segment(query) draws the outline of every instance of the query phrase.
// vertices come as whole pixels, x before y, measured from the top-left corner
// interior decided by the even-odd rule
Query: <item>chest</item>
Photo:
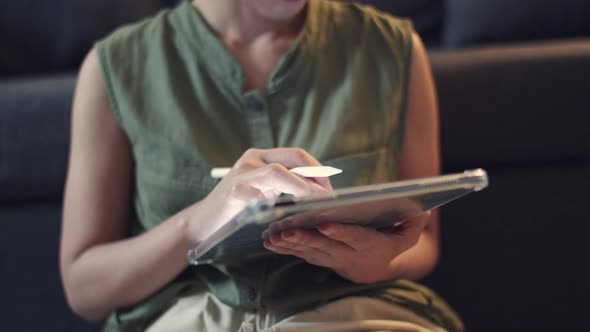
[[[241,84],[242,92],[236,90],[236,78],[230,75],[222,76],[205,66],[194,69],[177,70],[164,80],[176,83],[161,86],[145,99],[138,100],[127,108],[142,111],[128,114],[136,136],[142,138],[134,144],[136,167],[136,211],[142,228],[149,229],[181,209],[203,198],[215,187],[216,183],[209,175],[211,167],[230,167],[248,147],[267,148],[281,146],[295,146],[304,148],[324,164],[342,169],[344,173],[333,179],[334,188],[390,181],[394,178],[398,159],[398,147],[402,115],[401,99],[396,94],[402,89],[381,82],[396,75],[366,61],[351,63],[318,60],[290,63],[292,71],[284,72],[280,70],[284,52],[274,49],[257,48],[231,54],[239,63],[248,79]],[[193,75],[191,84],[178,84],[187,72]],[[269,78],[277,86],[265,93]],[[190,86],[195,89],[178,89],[177,86]],[[273,76],[276,67],[278,74]]]
[[[265,92],[270,77],[275,69],[278,65],[285,52],[287,51],[291,44],[290,42],[281,42],[277,43],[257,43],[247,47],[239,47],[230,45],[226,45],[230,53],[240,65],[244,74],[246,79],[243,91],[249,91],[256,90],[261,92]]]

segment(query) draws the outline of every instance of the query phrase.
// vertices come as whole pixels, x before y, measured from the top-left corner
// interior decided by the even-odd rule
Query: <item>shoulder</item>
[[[388,12],[382,11],[370,5],[355,2],[337,1],[324,1],[324,6],[328,7],[332,10],[338,12],[356,16],[360,18],[368,19],[378,21],[393,21],[399,23],[403,23],[404,21],[408,21],[408,19],[400,16],[397,16]]]
[[[154,16],[120,27],[106,37],[95,43],[93,52],[89,58],[90,63],[96,62],[103,75],[106,87],[113,102],[124,97],[132,96],[131,91],[135,89],[140,89],[142,81],[166,64],[170,55],[175,53],[176,48],[169,46],[175,35],[174,24],[174,18],[180,7],[172,9],[164,9]]]
[[[413,24],[410,19],[381,11],[369,5],[352,2],[338,1],[331,1],[319,0],[321,3],[322,10],[326,12],[325,14],[332,17],[332,21],[337,24],[351,24],[357,28],[362,27],[366,29],[375,29],[384,33],[402,33],[410,35],[414,32]]]
[[[325,36],[324,40],[331,40],[346,44],[355,49],[366,47],[377,52],[383,52],[395,57],[408,59],[411,53],[415,31],[411,20],[384,12],[367,5],[352,2],[317,0],[309,0],[316,7],[317,15],[321,15],[322,19],[317,21],[323,22],[322,31]]]
[[[163,10],[156,15],[134,23],[128,24],[118,28],[106,37],[96,42],[95,47],[100,57],[106,53],[115,53],[120,52],[128,54],[131,52],[137,52],[142,51],[149,46],[150,43],[154,43],[159,38],[163,37],[170,26],[170,18],[171,10]]]

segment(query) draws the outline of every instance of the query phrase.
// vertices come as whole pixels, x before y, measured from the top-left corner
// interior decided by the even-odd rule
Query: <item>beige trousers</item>
[[[348,297],[318,307],[313,309],[285,317],[280,317],[275,313],[265,310],[259,310],[255,312],[247,311],[230,307],[222,303],[210,294],[199,294],[181,299],[149,327],[148,332],[221,331],[256,332],[288,332],[299,331],[324,332],[381,331],[444,332],[445,330],[418,316],[412,312],[397,305],[377,299],[365,297]]]

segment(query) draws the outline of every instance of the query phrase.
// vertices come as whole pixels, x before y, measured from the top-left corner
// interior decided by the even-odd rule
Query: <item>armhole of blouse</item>
[[[413,42],[414,34],[414,30],[412,22],[409,20],[404,20],[403,23],[404,48],[403,53],[404,59],[403,59],[406,64],[405,69],[403,75],[403,95],[404,97],[401,103],[402,113],[404,114],[404,118],[407,111],[410,85],[411,73],[413,62],[413,54],[414,40]]]
[[[403,20],[401,27],[403,39],[402,60],[405,65],[403,68],[403,72],[401,76],[402,82],[401,87],[402,91],[401,93],[402,99],[400,102],[400,112],[398,117],[400,126],[397,138],[394,142],[398,142],[394,148],[397,155],[401,155],[403,148],[406,129],[406,121],[409,101],[410,85],[411,73],[413,62],[413,49],[414,45],[413,38],[414,30],[412,22],[409,20]]]
[[[121,113],[117,99],[117,96],[113,85],[111,73],[112,68],[111,68],[107,53],[108,53],[108,48],[104,40],[95,43],[95,47],[99,61],[105,87],[109,101],[111,111],[114,115],[116,120],[121,128],[126,134],[131,142],[133,142],[133,135],[125,124],[123,115]]]

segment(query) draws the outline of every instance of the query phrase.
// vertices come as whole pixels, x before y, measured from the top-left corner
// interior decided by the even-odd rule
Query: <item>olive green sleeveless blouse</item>
[[[383,14],[369,7],[323,0],[309,0],[305,25],[298,40],[281,59],[268,80],[266,91],[244,91],[245,76],[239,64],[223,46],[196,9],[187,1],[150,19],[121,29],[96,44],[113,112],[131,142],[135,164],[134,221],[132,235],[147,231],[183,208],[203,199],[218,182],[209,176],[212,167],[229,167],[249,148],[302,147],[324,164],[343,169],[343,174],[331,178],[334,188],[391,181],[395,179],[402,143],[412,45],[412,27],[410,22]],[[202,292],[211,292],[228,305],[254,310],[259,307],[286,309],[302,308],[352,294],[372,295],[400,304],[452,330],[460,329],[460,322],[450,309],[430,290],[408,281],[385,282],[373,285],[357,285],[341,278],[330,270],[310,265],[297,258],[268,253],[264,258],[233,266],[213,265],[189,267],[170,284],[138,306],[117,311],[108,320],[105,331],[141,331],[180,297]]]

